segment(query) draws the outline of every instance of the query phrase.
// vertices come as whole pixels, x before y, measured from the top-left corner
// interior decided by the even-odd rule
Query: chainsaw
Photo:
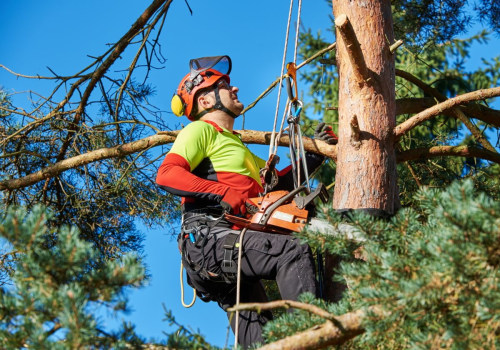
[[[308,223],[311,218],[313,210],[313,200],[319,197],[324,204],[328,201],[329,197],[328,193],[324,185],[320,183],[314,191],[309,191],[307,187],[303,186],[298,187],[292,191],[273,191],[268,193],[261,197],[249,198],[247,202],[247,211],[246,216],[242,217],[225,213],[226,220],[241,228],[246,228],[257,231],[263,231],[272,233],[289,234],[292,232],[300,232],[304,226]],[[307,195],[304,196],[298,195],[303,192]]]

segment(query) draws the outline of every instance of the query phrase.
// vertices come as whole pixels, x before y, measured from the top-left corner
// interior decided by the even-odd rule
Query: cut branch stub
[[[393,53],[403,44],[403,40],[398,40],[392,44],[389,49],[391,53]]]
[[[350,123],[351,129],[351,139],[350,139],[352,146],[358,149],[361,145],[361,138],[360,134],[361,132],[359,126],[358,120],[356,115],[353,115],[353,116]]]
[[[369,78],[368,70],[364,61],[363,54],[360,47],[359,43],[356,38],[356,35],[346,15],[342,13],[335,21],[335,25],[339,31],[344,42],[348,56],[352,66],[354,78],[359,85],[363,84],[370,79]]]

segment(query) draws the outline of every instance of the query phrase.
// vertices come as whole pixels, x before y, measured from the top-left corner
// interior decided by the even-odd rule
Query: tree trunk
[[[389,48],[394,40],[390,0],[369,0],[359,1],[339,0],[332,2],[336,28],[337,48],[337,66],[339,70],[339,137],[335,188],[333,205],[336,210],[343,211],[354,209],[364,209],[377,215],[393,215],[399,205],[393,130],[395,126],[395,74],[394,57]]]

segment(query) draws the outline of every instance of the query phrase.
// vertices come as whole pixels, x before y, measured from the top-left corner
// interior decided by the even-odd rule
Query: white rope
[[[298,45],[299,33],[300,24],[301,16],[301,12],[302,0],[298,0],[297,22],[296,29],[295,39],[294,54],[294,61],[293,59],[294,64],[296,64],[297,56]]]
[[[269,157],[277,152],[277,148],[273,149],[272,145],[274,145],[274,141],[276,136],[276,126],[278,117],[280,101],[281,94],[282,88],[282,84],[285,66],[286,57],[288,44],[290,26],[294,0],[290,0],[289,14],[288,16],[287,25],[284,48],[282,60],[282,64],[279,84],[277,101],[274,120],[273,127],[273,131],[271,136],[269,153]]]
[[[290,0],[290,4],[284,48],[280,78],[279,84],[277,101],[274,120],[273,126],[273,130],[271,136],[269,153],[269,157],[273,154],[277,154],[277,142],[275,145],[276,135],[276,128],[279,110],[280,101],[282,88],[282,83],[284,75],[285,64],[288,45],[289,33],[294,0]],[[302,0],[298,0],[297,22],[296,26],[294,48],[294,54],[293,63],[296,64],[298,47],[299,34],[302,3]],[[283,131],[284,119],[286,115],[286,111],[285,113],[280,127],[279,135]]]
[[[279,148],[278,147],[279,141],[284,131],[285,131],[289,128],[288,127],[284,128],[284,123],[289,110],[289,103],[287,103],[287,105],[284,111],[279,131],[274,144],[275,149]]]
[[[247,230],[247,228],[243,228],[243,229],[240,234],[239,241],[238,253],[237,272],[237,279],[236,302],[236,307],[238,307],[240,303],[241,276],[241,263],[243,247],[243,237]],[[235,324],[235,338],[234,349],[237,349],[238,340],[239,332],[239,311],[236,311]]]
[[[183,273],[183,267],[182,260],[181,258],[180,276],[181,294],[181,301],[182,305],[186,308],[189,308],[193,306],[196,300],[196,291],[193,287],[193,298],[191,302],[192,303],[186,304],[184,301],[184,292]]]

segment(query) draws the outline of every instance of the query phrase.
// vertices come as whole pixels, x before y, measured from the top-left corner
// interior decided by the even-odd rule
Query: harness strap
[[[216,282],[224,282],[230,284],[236,282],[237,264],[231,260],[239,234],[229,233],[224,237],[224,258],[221,265],[222,274],[219,275],[208,271],[204,266],[205,258],[204,248],[209,238],[211,228],[221,221],[221,218],[211,219],[209,215],[204,215],[200,213],[192,216],[183,218],[183,223],[179,239],[179,247],[183,264],[188,272],[197,274],[204,279]],[[192,242],[196,248],[200,249],[203,256],[203,261],[199,264],[190,261],[186,248],[188,240]],[[192,226],[189,228],[186,226]]]
[[[219,88],[217,87],[216,86],[215,91],[216,102],[213,108],[216,109],[223,111],[228,114],[233,118],[236,119],[238,116],[230,110],[224,106],[220,98],[219,92]]]
[[[215,92],[216,102],[213,107],[207,110],[204,110],[198,113],[195,117],[195,119],[199,119],[200,118],[206,114],[213,111],[214,110],[220,110],[226,113],[235,119],[239,116],[224,106],[220,98],[219,92],[219,88],[216,86],[214,89]]]
[[[236,243],[238,240],[239,234],[230,233],[225,237],[223,246],[224,250],[224,255],[223,260],[221,266],[223,273],[232,279],[235,279],[238,269],[238,265],[232,259],[235,248],[240,245]]]

